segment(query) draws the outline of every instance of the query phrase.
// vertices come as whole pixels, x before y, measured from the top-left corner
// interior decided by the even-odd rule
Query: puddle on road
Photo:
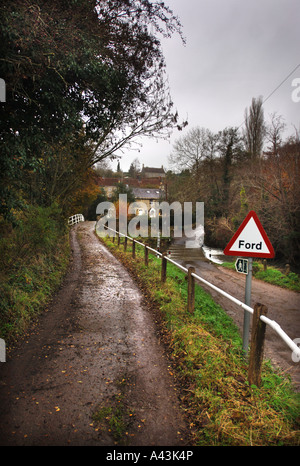
[[[228,259],[225,255],[224,257],[223,250],[221,249],[213,248],[203,245],[202,248],[204,254],[206,258],[217,264],[221,264]]]

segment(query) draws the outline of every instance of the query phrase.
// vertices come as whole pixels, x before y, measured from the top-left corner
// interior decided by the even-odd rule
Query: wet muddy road
[[[110,407],[122,396],[122,402],[131,421],[123,435],[122,442],[129,445],[162,445],[179,446],[188,444],[188,432],[179,403],[168,360],[158,334],[153,315],[143,303],[143,298],[135,283],[124,268],[105,248],[94,235],[94,222],[86,222],[73,227],[71,234],[73,257],[69,272],[62,286],[49,307],[40,317],[31,333],[10,354],[7,362],[0,365],[0,445],[115,445],[116,440],[109,428],[97,429],[92,417],[99,408]]]

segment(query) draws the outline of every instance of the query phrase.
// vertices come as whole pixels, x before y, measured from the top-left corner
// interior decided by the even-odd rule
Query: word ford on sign
[[[246,243],[245,240],[239,240],[239,248],[241,248],[245,247],[246,249],[257,250],[262,250],[262,241],[258,243]]]

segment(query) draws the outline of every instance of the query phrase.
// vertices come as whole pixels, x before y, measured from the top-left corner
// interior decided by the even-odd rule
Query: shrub
[[[60,282],[68,264],[69,248],[66,222],[59,208],[55,205],[47,208],[30,206],[25,211],[14,213],[18,221],[14,227],[4,219],[0,220],[0,230],[2,234],[0,241],[0,252],[2,259],[0,267],[0,291],[1,295],[0,314],[0,337],[7,341],[17,339],[18,335],[25,331],[30,321],[47,303],[51,294]]]

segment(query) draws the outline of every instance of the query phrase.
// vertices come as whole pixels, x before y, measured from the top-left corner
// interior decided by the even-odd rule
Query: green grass
[[[112,436],[116,444],[126,446],[129,442],[129,429],[135,417],[134,410],[129,408],[126,404],[125,394],[126,386],[131,381],[121,377],[119,382],[117,384],[119,391],[111,396],[103,405],[97,407],[92,417],[95,430],[98,431],[108,431]]]
[[[125,411],[124,407],[120,398],[116,397],[113,403],[109,406],[98,407],[97,410],[92,417],[95,425],[95,429],[100,430],[106,430],[111,433],[116,443],[121,444],[126,444],[126,433],[128,429],[128,415]]]
[[[272,266],[268,266],[266,272],[262,263],[258,262],[253,262],[253,276],[258,279],[262,280],[271,284],[275,285],[295,291],[300,291],[300,278],[298,274],[292,272],[285,274],[278,269]],[[234,262],[223,262],[222,266],[230,269],[235,271],[235,266]]]
[[[136,245],[136,259],[132,260],[130,241],[126,253],[109,238],[103,240],[107,246],[123,263],[135,277],[152,307],[158,310],[162,324],[164,337],[170,349],[170,357],[174,364],[176,377],[182,388],[181,402],[189,418],[194,445],[299,445],[299,432],[297,422],[299,415],[299,395],[293,391],[290,380],[272,369],[269,361],[263,364],[261,387],[249,386],[247,378],[248,365],[243,355],[241,338],[238,329],[225,312],[200,286],[196,285],[195,312],[191,316],[187,311],[187,282],[184,273],[171,263],[167,263],[167,280],[163,285],[160,281],[160,259],[149,254],[149,267],[144,266],[144,252],[142,247]]]

